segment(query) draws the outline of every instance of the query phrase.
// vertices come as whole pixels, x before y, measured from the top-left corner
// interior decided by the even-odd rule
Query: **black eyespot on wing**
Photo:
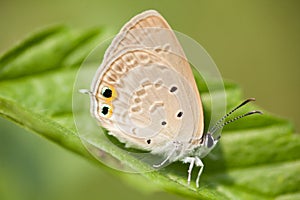
[[[178,87],[174,86],[172,88],[171,86],[170,92],[172,92],[172,93],[176,91],[178,89],[176,88]]]
[[[161,124],[162,125],[164,126],[168,123],[166,121],[162,121]]]
[[[147,144],[151,144],[151,139],[149,139],[145,142],[147,142]]]
[[[179,113],[178,111],[177,117],[180,118],[183,116],[183,112],[181,110]]]
[[[106,104],[101,104],[99,108],[99,113],[100,117],[110,118],[111,117],[113,112],[113,108],[112,105]]]
[[[109,111],[109,107],[105,106],[104,105],[101,112],[103,115],[107,115]]]
[[[105,98],[109,98],[112,97],[112,90],[109,88],[105,88],[102,94]]]

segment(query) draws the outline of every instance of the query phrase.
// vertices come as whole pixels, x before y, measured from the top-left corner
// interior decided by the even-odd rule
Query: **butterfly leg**
[[[187,157],[182,160],[184,163],[190,163],[188,171],[188,184],[190,184],[191,180],[191,176],[192,170],[194,166],[195,162],[195,158],[193,157]]]
[[[195,157],[195,165],[198,167],[200,167],[197,177],[196,182],[196,186],[198,189],[199,185],[200,177],[202,173],[204,166],[204,165],[200,158],[199,157]]]
[[[154,164],[153,167],[155,168],[159,168],[163,166],[171,157],[174,153],[176,149],[174,148],[167,157],[167,158],[160,163],[158,164]]]

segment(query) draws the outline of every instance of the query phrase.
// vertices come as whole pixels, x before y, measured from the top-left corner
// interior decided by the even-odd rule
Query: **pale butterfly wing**
[[[176,47],[174,49],[178,55],[185,57],[184,53],[181,48],[173,32],[169,32],[161,37],[161,38],[151,36],[152,30],[146,28],[159,28],[163,29],[172,30],[164,18],[156,11],[154,10],[149,10],[137,15],[124,25],[117,36],[114,39],[112,43],[107,50],[105,54],[103,62],[104,62],[123,49],[130,47],[154,47],[161,48],[167,43],[171,44],[175,44]],[[141,30],[136,34],[132,31],[137,29]]]
[[[102,63],[97,72],[92,85],[92,110],[93,114],[102,125],[110,131],[110,133],[129,146],[150,150],[155,153],[164,153],[168,154],[170,149],[165,146],[173,141],[188,142],[192,139],[199,139],[203,133],[203,117],[202,104],[200,98],[190,66],[174,33],[160,14],[155,11],[147,11],[131,19],[123,28],[107,50]]]

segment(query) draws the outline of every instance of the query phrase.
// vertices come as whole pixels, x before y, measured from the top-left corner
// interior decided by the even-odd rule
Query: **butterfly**
[[[204,117],[202,103],[190,65],[180,44],[173,31],[165,19],[156,10],[148,10],[132,18],[129,22],[125,24],[106,51],[103,60],[94,77],[90,90],[81,91],[90,95],[91,102],[90,111],[99,124],[108,130],[110,134],[129,147],[149,151],[152,155],[161,155],[164,159],[152,167],[159,168],[168,163],[179,161],[189,163],[188,176],[188,185],[191,181],[192,170],[194,166],[200,167],[196,180],[196,186],[198,187],[204,165],[201,159],[207,155],[218,143],[220,136],[215,136],[216,132],[229,123],[246,116],[262,112],[258,111],[252,111],[236,117],[228,121],[225,121],[228,116],[247,103],[256,100],[253,98],[247,99],[219,120],[208,132],[204,132]]]

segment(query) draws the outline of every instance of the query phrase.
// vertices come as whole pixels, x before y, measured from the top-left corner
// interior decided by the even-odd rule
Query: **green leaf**
[[[217,147],[204,159],[205,167],[201,182],[201,186],[198,190],[193,183],[187,186],[187,165],[177,162],[163,169],[141,174],[150,181],[147,181],[132,174],[118,174],[129,183],[133,182],[139,182],[139,188],[143,189],[153,187],[154,183],[159,187],[172,192],[200,199],[297,199],[300,195],[299,187],[300,183],[300,136],[293,132],[293,124],[283,119],[266,112],[263,116],[252,116],[242,119],[237,123],[233,123],[224,128],[221,140]],[[53,27],[34,34],[0,57],[0,115],[13,121],[26,129],[41,135],[67,149],[75,152],[91,160],[95,161],[82,144],[77,135],[72,112],[72,93],[77,71],[81,63],[88,54],[99,42],[103,41],[105,33],[102,29],[98,29],[83,31],[75,31],[65,27]],[[132,168],[139,170],[146,169],[146,165],[123,153],[114,146],[107,146],[100,141],[100,145],[115,158],[119,159]],[[234,83],[226,82],[225,85],[229,110],[243,99],[241,89]],[[208,91],[203,90],[201,94],[206,114],[209,115]],[[238,112],[242,113],[246,110],[259,109],[255,106],[250,106]],[[112,170],[96,161],[103,170],[111,171]],[[199,77],[195,76],[200,86]]]

